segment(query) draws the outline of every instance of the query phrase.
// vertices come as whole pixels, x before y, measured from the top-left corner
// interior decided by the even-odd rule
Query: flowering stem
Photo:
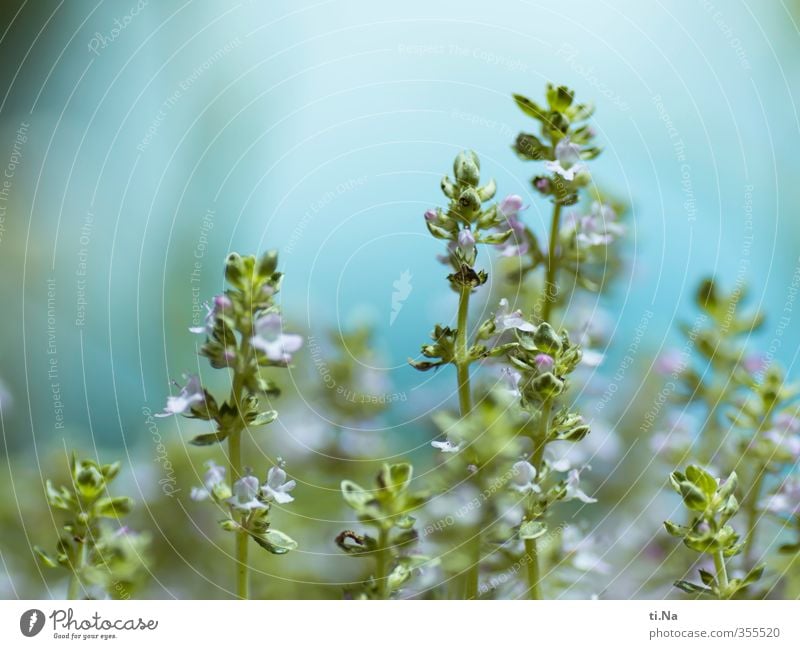
[[[468,310],[471,287],[464,286],[460,289],[457,323],[456,350],[456,361],[459,401],[461,416],[465,417],[472,409],[469,373],[469,364],[467,357]]]
[[[78,599],[79,591],[82,585],[79,574],[84,570],[87,556],[87,540],[84,533],[84,537],[81,542],[77,565],[73,567],[73,569],[68,588],[67,599],[74,600]]]
[[[540,580],[541,582],[539,559],[536,539],[525,539],[525,545],[529,586],[528,595],[530,599],[537,600],[542,599]],[[532,464],[536,470],[536,474],[540,475],[549,427],[552,409],[552,401],[548,398],[542,405],[542,409],[539,430],[533,440],[534,444],[534,453],[532,459]],[[532,506],[532,496],[526,514],[530,521],[533,515]]]
[[[753,568],[753,554],[758,521],[759,517],[758,504],[767,467],[760,463],[750,489],[747,493],[743,504],[747,522],[747,528],[742,557],[744,569],[748,571]]]
[[[470,413],[472,406],[469,372],[468,349],[468,312],[471,287],[462,285],[459,295],[459,300],[457,322],[457,332],[455,344],[455,353],[457,373],[460,413],[463,418]],[[480,553],[480,528],[476,528],[470,544],[471,563],[464,576],[464,599],[476,599],[478,594]]]
[[[388,536],[388,531],[382,527],[380,528],[376,558],[376,572],[375,579],[380,600],[384,600],[389,598],[388,587],[388,554],[387,550]]]
[[[548,254],[546,275],[544,289],[544,296],[545,300],[542,310],[542,321],[549,322],[552,310],[552,306],[556,299],[557,295],[557,287],[556,283],[558,266],[558,261],[556,255],[556,251],[558,236],[560,225],[560,218],[561,204],[556,200],[552,215]]]
[[[723,591],[727,589],[729,585],[727,571],[723,554],[721,550],[714,554],[714,562],[717,575],[717,580],[719,588]]]
[[[249,587],[248,548],[249,537],[245,529],[238,529],[235,535],[236,586],[238,599],[249,599]],[[242,477],[241,437],[244,424],[241,418],[228,436],[229,446],[229,457],[231,484]],[[244,372],[236,371],[234,376],[231,394],[231,403],[241,411],[243,403],[242,393]],[[250,348],[248,336],[244,335],[240,347],[240,355],[243,360],[245,369],[249,361]],[[246,515],[242,515],[241,522],[244,526]]]

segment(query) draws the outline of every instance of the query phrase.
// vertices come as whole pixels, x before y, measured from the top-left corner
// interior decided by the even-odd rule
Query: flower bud
[[[264,278],[269,278],[276,272],[278,263],[278,250],[269,250],[261,257],[258,268],[258,274]]]
[[[461,183],[469,185],[476,188],[480,179],[480,164],[477,155],[471,151],[465,151],[458,154],[454,162],[454,173],[457,180]]]
[[[227,256],[225,270],[225,279],[231,284],[238,287],[240,286],[243,274],[243,268],[242,259],[239,254],[234,252]]]
[[[103,489],[105,485],[105,479],[99,470],[93,464],[85,464],[80,467],[75,476],[75,483],[82,496],[89,499],[96,497]]]
[[[546,399],[557,396],[563,391],[564,385],[563,381],[559,379],[551,372],[547,372],[535,378],[531,384],[534,390],[541,398]]]
[[[534,343],[539,350],[551,355],[556,354],[561,351],[562,345],[560,339],[550,324],[544,322],[538,326],[534,336]]]
[[[458,202],[460,208],[465,211],[475,211],[480,209],[481,205],[480,197],[475,189],[470,188],[461,193]]]

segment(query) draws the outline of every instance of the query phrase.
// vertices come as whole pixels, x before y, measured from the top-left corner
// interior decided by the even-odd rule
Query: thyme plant
[[[131,512],[133,500],[126,496],[110,496],[107,489],[120,472],[120,462],[102,465],[90,459],[78,460],[73,452],[70,462],[70,483],[56,488],[50,480],[45,483],[48,505],[66,518],[54,556],[38,546],[33,548],[42,563],[49,568],[62,567],[68,570],[70,575],[66,599],[94,598],[97,591],[115,599],[128,599],[142,581],[147,567],[147,552],[150,541],[149,535],[134,532],[124,525],[113,525],[111,521],[119,521]]]
[[[230,254],[225,264],[225,277],[230,287],[208,307],[205,325],[189,329],[194,333],[206,336],[200,352],[213,368],[231,372],[231,388],[227,399],[220,403],[202,385],[199,376],[191,375],[177,396],[168,397],[166,410],[160,416],[177,415],[213,422],[215,432],[198,435],[190,443],[200,446],[228,442],[227,482],[225,478],[226,468],[209,464],[204,488],[192,491],[196,500],[209,499],[226,509],[226,516],[220,523],[223,529],[235,534],[236,594],[241,599],[249,598],[248,542],[251,538],[261,547],[274,554],[284,554],[298,546],[289,536],[272,528],[269,517],[272,506],[293,501],[288,493],[296,484],[288,480],[283,467],[272,466],[263,485],[242,462],[242,438],[245,431],[272,423],[279,415],[272,407],[272,399],[281,394],[278,386],[261,373],[267,368],[287,368],[304,341],[299,335],[284,333],[280,309],[275,300],[283,275],[277,271],[278,256],[276,251],[268,251],[260,258]]]

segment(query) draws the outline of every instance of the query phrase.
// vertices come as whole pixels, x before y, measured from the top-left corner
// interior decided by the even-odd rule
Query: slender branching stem
[[[548,399],[543,403],[538,430],[533,438],[534,448],[532,463],[538,475],[541,470],[549,427],[552,409],[552,401]],[[542,599],[539,556],[536,539],[525,539],[525,546],[527,557],[527,569],[529,585],[528,597],[535,600]],[[530,519],[533,515],[532,507],[529,506],[527,514]],[[530,498],[531,506],[533,497],[531,494]]]
[[[78,556],[77,565],[73,566],[72,574],[69,582],[67,599],[72,600],[78,599],[80,591],[82,587],[80,576],[85,568],[88,551],[88,529],[80,542],[80,548]]]
[[[557,279],[558,264],[557,251],[558,236],[560,227],[560,222],[561,204],[556,200],[553,209],[549,241],[546,274],[544,288],[544,303],[542,307],[542,321],[549,322],[552,314],[552,308],[558,296]]]

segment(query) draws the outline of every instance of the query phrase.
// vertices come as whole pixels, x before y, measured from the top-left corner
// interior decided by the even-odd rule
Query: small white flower
[[[537,472],[534,466],[526,461],[518,461],[512,466],[513,474],[511,487],[517,491],[524,494],[531,493],[541,493],[541,488],[535,481],[537,476]]]
[[[212,496],[214,487],[224,482],[226,468],[216,464],[213,460],[209,460],[206,464],[207,470],[204,476],[203,487],[193,487],[190,494],[191,499],[197,501],[202,501],[207,499]]]
[[[513,397],[521,397],[521,392],[519,388],[519,383],[522,378],[521,373],[514,370],[511,368],[505,367],[501,369],[501,374],[506,381],[511,395]]]
[[[244,512],[248,512],[255,509],[266,509],[266,505],[257,499],[260,489],[259,481],[255,476],[249,475],[236,481],[233,486],[233,496],[226,500],[234,509]]]
[[[268,471],[266,483],[262,487],[262,494],[266,501],[274,501],[279,504],[286,504],[291,502],[295,499],[287,492],[293,491],[297,483],[293,480],[287,480],[287,474],[282,468],[275,466]]]
[[[580,489],[580,469],[571,469],[568,473],[566,484],[566,493],[565,500],[568,501],[577,499],[584,503],[590,504],[597,502],[597,500],[589,496]]]
[[[291,354],[297,351],[301,348],[303,341],[302,336],[295,334],[284,334],[282,330],[282,320],[280,314],[270,313],[259,318],[255,324],[256,335],[252,337],[250,341],[253,347],[265,353],[268,359],[287,363],[291,361]]]
[[[205,398],[205,394],[201,384],[199,376],[193,374],[191,375],[184,375],[184,379],[187,381],[185,386],[181,388],[178,395],[168,396],[166,406],[163,412],[155,414],[156,417],[165,417],[178,414],[185,414],[194,404],[204,402]]]
[[[568,181],[573,181],[576,174],[585,169],[587,167],[580,162],[580,147],[570,142],[569,137],[565,137],[557,143],[555,150],[556,161],[546,161],[545,165],[548,170],[558,174]]]
[[[575,568],[584,572],[593,572],[604,575],[610,574],[612,567],[601,558],[597,542],[593,537],[585,536],[582,531],[571,525],[565,527],[562,539],[564,552]]]
[[[534,325],[528,322],[523,318],[521,310],[510,311],[509,301],[505,298],[500,300],[497,312],[495,314],[494,321],[497,334],[512,329],[518,329],[522,331],[531,332],[535,331]]]
[[[464,228],[458,232],[458,247],[464,257],[470,259],[475,252],[475,244],[476,242],[473,234],[470,229]]]
[[[456,441],[449,433],[444,441],[432,441],[431,446],[438,449],[444,453],[456,453],[462,448],[462,441]]]
[[[223,294],[215,297],[213,307],[206,303],[204,305],[207,311],[204,321],[204,325],[191,327],[189,329],[190,333],[201,334],[210,334],[213,332],[216,315],[226,309],[232,308],[232,302],[228,296]]]

